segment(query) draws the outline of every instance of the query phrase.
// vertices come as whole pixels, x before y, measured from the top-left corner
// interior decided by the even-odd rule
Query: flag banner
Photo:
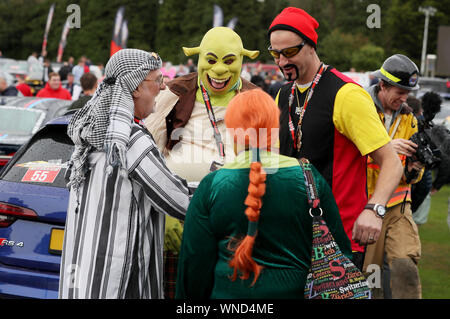
[[[238,21],[238,18],[237,17],[233,17],[229,22],[227,26],[228,27],[234,30],[235,27]]]
[[[124,20],[125,6],[120,6],[116,14],[114,27],[110,50],[110,56],[111,56],[115,53],[121,49],[122,49],[121,44],[120,32],[121,32],[123,21]]]
[[[55,4],[53,3],[50,8],[49,11],[47,19],[46,24],[43,41],[41,53],[41,54],[43,57],[45,50],[46,52],[48,34],[50,29],[51,24],[54,12]]]
[[[218,5],[214,5],[213,22],[213,27],[219,27],[223,25],[223,12],[221,8]]]
[[[64,25],[62,33],[61,38],[58,49],[57,58],[57,62],[62,62],[62,60],[63,52],[67,42],[67,36],[70,29],[70,26],[69,19],[67,19]]]
[[[127,48],[128,32],[128,21],[126,20],[124,20],[122,24],[121,30],[120,33],[120,47],[123,48]]]

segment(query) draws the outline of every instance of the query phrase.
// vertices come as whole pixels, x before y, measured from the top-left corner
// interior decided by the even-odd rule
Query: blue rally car
[[[0,298],[57,298],[62,244],[69,194],[64,176],[67,170],[67,164],[73,151],[74,146],[67,134],[67,126],[70,116],[64,116],[49,122],[43,127],[27,142],[20,148],[1,173],[0,178]]]

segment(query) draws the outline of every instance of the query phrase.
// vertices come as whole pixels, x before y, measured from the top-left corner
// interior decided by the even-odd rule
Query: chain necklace
[[[289,96],[289,128],[294,145],[294,149],[300,150],[302,143],[301,141],[302,137],[302,132],[301,128],[304,115],[308,104],[314,92],[314,89],[320,80],[323,73],[327,68],[328,66],[323,63],[322,62],[316,74],[310,87],[307,92],[303,105],[299,112],[298,108],[296,108],[296,113],[300,112],[300,115],[296,131],[291,116],[291,111],[294,100],[294,96],[296,95],[296,84],[294,80],[291,88],[291,92]],[[299,100],[297,95],[297,100],[299,105]]]

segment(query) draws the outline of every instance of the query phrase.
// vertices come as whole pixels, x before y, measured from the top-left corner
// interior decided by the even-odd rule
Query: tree
[[[183,19],[186,8],[186,1],[170,0],[165,0],[160,7],[157,21],[155,45],[156,50],[165,62],[167,60],[173,63],[178,63],[184,60],[184,55],[180,46],[187,46],[187,43],[184,43],[184,31],[185,25],[179,22]]]
[[[348,71],[352,66],[352,55],[360,46],[365,44],[368,42],[367,38],[357,34],[355,35],[341,32],[339,29],[336,29],[324,38],[318,45],[318,54],[320,58],[328,64],[331,65],[341,71]]]
[[[0,0],[0,48],[5,56],[23,60],[34,51],[40,52],[48,11],[52,3],[56,4],[53,20],[48,38],[48,57],[55,61],[63,26],[68,16],[66,9],[69,4],[78,4],[81,9],[81,29],[70,29],[64,54],[64,61],[69,56],[79,57],[84,54],[95,63],[106,63],[109,57],[110,44],[116,12],[120,5],[125,5],[129,31],[128,47],[157,51],[163,58],[176,64],[187,61],[181,47],[198,46],[204,34],[212,27],[213,5],[218,4],[224,12],[224,24],[236,16],[239,20],[235,30],[241,37],[246,48],[260,50],[259,61],[273,61],[267,52],[269,44],[267,31],[272,20],[284,8],[290,5],[299,7],[305,10],[319,22],[318,35],[318,54],[323,60],[343,70],[351,66],[352,60],[361,61],[360,52],[371,54],[379,51],[366,48],[362,50],[363,46],[370,43],[384,49],[385,58],[395,53],[402,53],[412,58],[416,63],[420,63],[424,23],[424,15],[418,11],[419,6],[431,5],[439,11],[430,20],[427,53],[436,53],[438,26],[450,24],[450,7],[446,1],[430,0],[425,1],[417,0],[333,0],[327,1],[303,0],[112,0]],[[369,13],[366,8],[371,4],[379,5],[381,16],[381,28],[369,28],[366,23]]]
[[[378,69],[382,64],[385,59],[385,53],[383,48],[374,45],[370,43],[368,43],[352,54],[351,61],[351,65],[358,71],[370,71]]]
[[[277,15],[285,8],[289,6],[289,1],[285,0],[265,0],[262,6],[262,10],[260,24],[261,26],[259,31],[263,36],[260,40],[258,48],[261,52],[258,58],[259,60],[268,62],[269,63],[273,63],[273,59],[268,52],[267,48],[268,48],[270,44],[270,40],[267,35],[267,32],[269,28],[271,23],[275,17]]]

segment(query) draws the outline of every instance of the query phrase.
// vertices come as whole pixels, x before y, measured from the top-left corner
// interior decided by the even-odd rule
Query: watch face
[[[384,216],[386,212],[386,208],[384,206],[378,205],[376,209],[378,215],[380,216]]]

